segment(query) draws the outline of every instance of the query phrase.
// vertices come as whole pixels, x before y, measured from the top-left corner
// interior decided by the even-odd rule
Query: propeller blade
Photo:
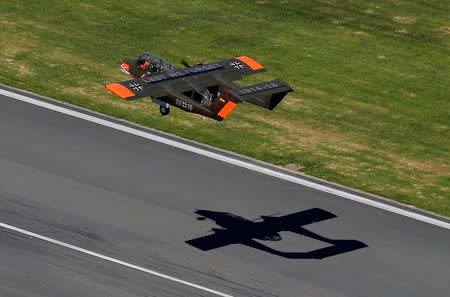
[[[184,60],[182,60],[181,64],[182,62],[182,66],[183,65],[187,68],[188,68],[192,67]]]

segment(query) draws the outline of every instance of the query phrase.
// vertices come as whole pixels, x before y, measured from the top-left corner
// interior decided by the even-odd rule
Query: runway
[[[0,95],[0,222],[128,263],[231,296],[446,296],[450,290],[450,230],[353,201],[328,193],[171,146],[9,98]],[[0,296],[212,296],[216,294],[115,263],[5,228],[0,229]],[[305,225],[303,234],[280,231],[281,241],[255,240],[269,249],[265,251],[241,244],[232,244],[204,251],[185,242],[214,233],[211,228],[221,228],[210,220],[197,220],[197,209],[229,213],[252,220],[264,215],[279,217],[297,212],[329,213],[331,218]],[[242,160],[247,159],[193,143],[195,147]],[[446,219],[411,210],[415,214],[448,223]],[[112,120],[117,123],[166,137],[162,134]],[[171,140],[191,144],[187,141],[167,136]],[[44,98],[26,94],[43,101],[53,103]],[[353,192],[377,202],[385,202]],[[341,191],[348,191],[332,185],[326,185]],[[337,249],[325,249],[335,245]],[[324,258],[316,259],[318,253]]]

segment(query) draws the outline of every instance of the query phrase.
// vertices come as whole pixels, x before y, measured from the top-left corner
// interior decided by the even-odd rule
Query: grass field
[[[31,0],[11,1],[0,0],[0,82],[35,92],[182,136],[280,165],[299,164],[302,172],[450,216],[450,109],[449,52],[450,44],[449,1],[418,0],[402,1],[311,0],[295,1],[104,1],[35,1]],[[272,112],[248,104],[239,106],[226,120],[220,123],[173,109],[170,116],[162,118],[157,107],[147,99],[126,102],[104,90],[104,84],[127,79],[119,70],[120,58],[136,56],[143,51],[152,52],[176,63],[185,58],[193,63],[205,59],[210,62],[247,54],[265,66],[269,72],[244,80],[241,85],[279,77],[289,82],[295,90]]]

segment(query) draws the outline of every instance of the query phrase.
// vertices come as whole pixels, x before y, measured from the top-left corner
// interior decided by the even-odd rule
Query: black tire
[[[170,107],[160,106],[160,112],[162,116],[165,116],[169,114],[170,112]]]

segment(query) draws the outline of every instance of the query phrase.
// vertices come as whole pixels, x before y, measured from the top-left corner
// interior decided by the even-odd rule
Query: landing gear
[[[160,105],[160,112],[162,116],[165,116],[169,114],[170,112],[170,107],[168,107]]]

